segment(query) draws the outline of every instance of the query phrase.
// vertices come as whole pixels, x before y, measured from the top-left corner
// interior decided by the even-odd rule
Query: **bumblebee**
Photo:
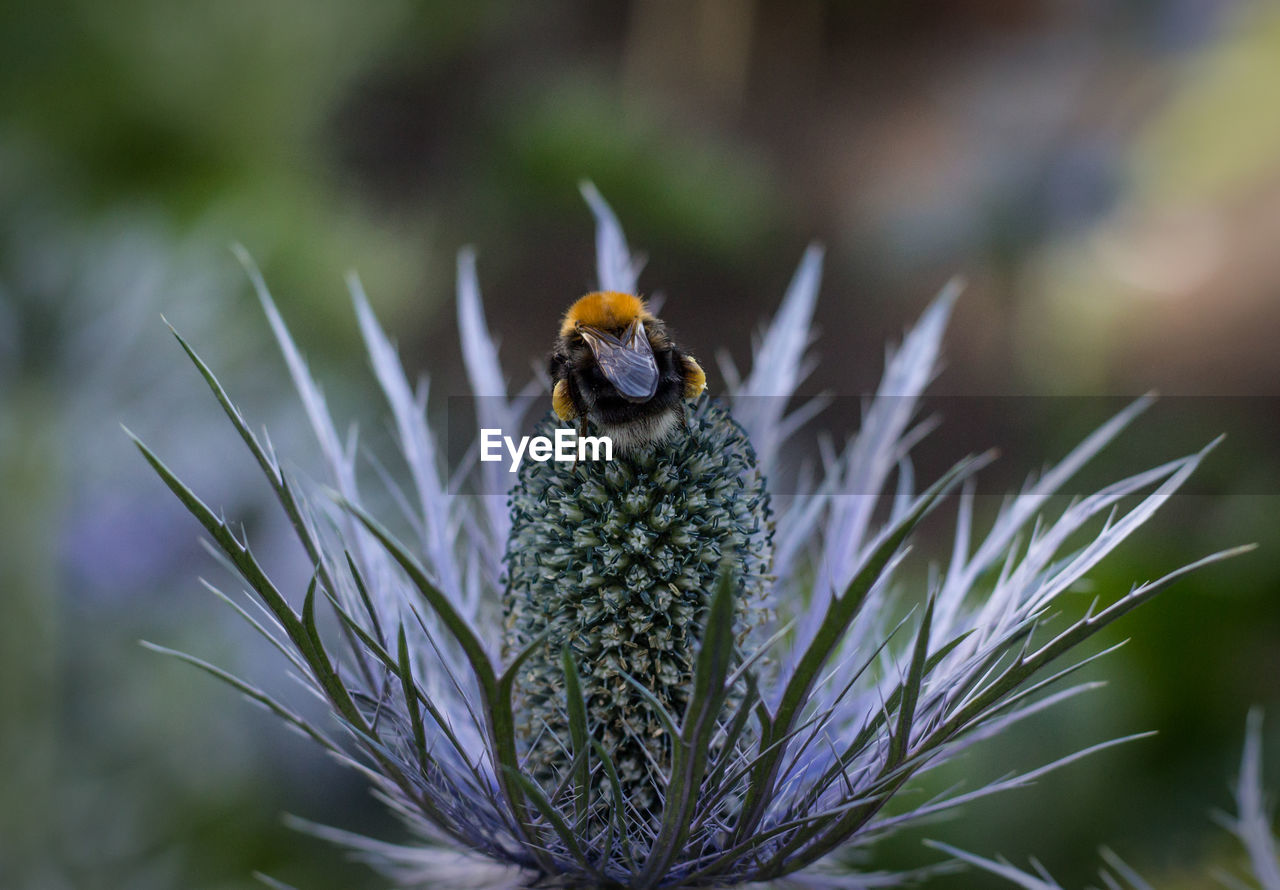
[[[688,429],[684,402],[697,398],[705,389],[706,377],[698,362],[675,346],[664,323],[648,312],[641,297],[609,291],[589,293],[579,299],[566,311],[550,362],[554,413],[564,422],[577,421],[580,434],[586,434],[588,421],[611,439],[622,454],[665,441],[679,429]]]

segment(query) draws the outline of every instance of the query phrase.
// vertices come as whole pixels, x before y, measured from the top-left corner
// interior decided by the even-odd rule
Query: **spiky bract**
[[[729,566],[736,595],[735,635],[740,645],[758,619],[772,553],[769,499],[750,441],[724,408],[703,397],[690,411],[688,429],[651,448],[616,456],[613,461],[524,462],[510,500],[512,526],[506,558],[509,573],[505,601],[510,652],[543,640],[520,672],[516,713],[526,737],[528,767],[553,789],[568,764],[569,732],[561,651],[567,645],[578,664],[590,731],[611,753],[628,807],[642,821],[657,816],[658,791],[670,767],[671,743],[656,707],[637,687],[645,688],[678,720],[685,713],[704,614],[722,565]],[[553,436],[557,420],[547,417],[536,434]],[[605,774],[597,775],[598,800],[609,795]]]

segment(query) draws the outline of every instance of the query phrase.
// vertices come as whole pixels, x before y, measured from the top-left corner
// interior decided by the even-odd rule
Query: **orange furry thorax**
[[[625,328],[638,317],[643,323],[653,320],[653,316],[649,314],[642,299],[634,295],[618,292],[602,291],[587,294],[576,301],[566,312],[560,331],[561,337],[566,337],[573,333],[579,324],[605,331],[610,331]]]

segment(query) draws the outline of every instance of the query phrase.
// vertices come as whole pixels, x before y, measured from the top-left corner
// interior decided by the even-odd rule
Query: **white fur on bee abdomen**
[[[665,412],[653,416],[634,420],[624,424],[602,425],[601,432],[611,439],[616,453],[629,453],[644,447],[665,441],[675,432],[680,422],[680,414],[676,412]]]

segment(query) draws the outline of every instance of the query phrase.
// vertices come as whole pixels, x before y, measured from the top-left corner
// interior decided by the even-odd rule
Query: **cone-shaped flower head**
[[[663,777],[670,768],[671,744],[656,707],[638,687],[646,689],[678,720],[685,711],[706,608],[721,571],[729,571],[736,594],[735,631],[740,644],[757,619],[772,556],[768,495],[748,437],[723,408],[703,397],[689,412],[688,425],[663,442],[604,461],[548,462],[525,461],[511,496],[511,532],[506,558],[509,573],[506,603],[509,650],[516,651],[543,639],[520,673],[517,706],[528,747],[529,766],[553,789],[568,766],[569,734],[562,650],[568,646],[578,667],[588,726],[613,757],[625,801],[641,819],[655,815]],[[560,422],[552,415],[541,423],[537,434],[551,436]],[[607,800],[606,775],[598,776],[598,800]]]

